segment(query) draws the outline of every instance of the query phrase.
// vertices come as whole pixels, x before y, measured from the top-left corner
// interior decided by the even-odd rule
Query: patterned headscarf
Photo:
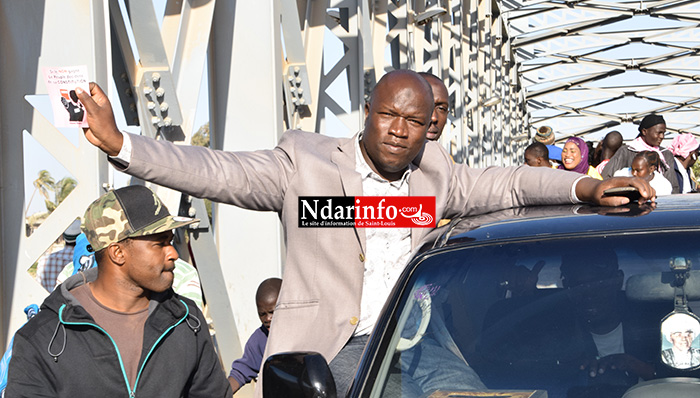
[[[576,137],[571,137],[567,139],[566,143],[573,142],[577,146],[581,153],[581,161],[573,169],[569,170],[583,174],[587,174],[589,168],[588,157],[589,151],[588,146],[585,141],[580,138]],[[558,168],[561,169],[567,170],[562,163]],[[562,161],[563,159],[563,153],[562,155]]]
[[[671,144],[668,149],[676,156],[680,157],[684,159],[688,157],[690,153],[696,150],[700,147],[700,144],[697,139],[688,133],[683,133],[685,134],[680,134],[674,138]]]

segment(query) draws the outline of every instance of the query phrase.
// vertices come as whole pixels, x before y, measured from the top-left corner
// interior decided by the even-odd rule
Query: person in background
[[[536,142],[540,142],[545,145],[549,146],[550,145],[554,145],[555,140],[555,136],[553,130],[550,126],[540,126],[537,130],[537,132],[533,140]]]
[[[533,143],[535,142],[539,142],[545,145],[548,151],[548,159],[553,168],[559,168],[557,167],[561,162],[561,158],[562,148],[555,145],[555,135],[553,129],[549,126],[540,126],[537,130],[537,132],[533,139]]]
[[[437,141],[440,137],[447,122],[449,108],[448,95],[448,91],[442,80],[438,77],[430,73],[424,72],[418,73],[430,84],[434,99],[434,107],[430,122],[426,136],[427,140]]]
[[[76,243],[76,239],[80,232],[80,219],[76,219],[71,224],[63,233],[63,240],[66,242],[64,248],[47,255],[43,256],[38,260],[36,272],[36,280],[41,283],[44,288],[50,293],[54,290],[58,276],[62,269],[69,263],[73,262],[73,255]]]
[[[589,166],[588,158],[589,150],[588,145],[581,139],[577,137],[570,137],[565,144],[562,153],[562,164],[558,168],[579,173],[601,180],[602,178],[593,167]]]
[[[673,153],[676,166],[676,175],[680,188],[680,193],[687,193],[696,190],[696,182],[693,177],[692,168],[698,157],[700,145],[697,139],[688,133],[684,133],[675,137],[668,149]]]
[[[620,177],[624,177],[635,176],[646,180],[656,190],[657,196],[662,196],[671,195],[672,191],[671,183],[658,171],[660,164],[660,160],[658,154],[652,151],[641,151],[633,159],[631,167],[619,170],[613,176]]]
[[[649,150],[656,152],[660,155],[661,163],[661,171],[665,178],[670,181],[673,187],[673,193],[680,193],[680,188],[676,174],[676,168],[673,153],[667,149],[661,146],[666,130],[666,122],[662,116],[654,114],[650,114],[643,118],[638,128],[640,134],[630,144],[622,146],[609,161],[601,174],[604,179],[612,177],[616,171],[631,166],[632,160],[637,153],[642,151]]]
[[[262,282],[258,287],[255,298],[258,315],[262,324],[251,336],[246,343],[243,356],[233,362],[228,379],[234,393],[240,389],[241,387],[257,377],[261,367],[264,352],[276,303],[282,283],[282,279],[278,278],[269,278]]]
[[[546,167],[550,168],[552,167],[551,163],[549,159],[549,152],[547,146],[539,142],[534,142],[527,147],[524,152],[524,159],[526,164],[532,167]]]
[[[622,288],[624,284],[624,273],[619,267],[617,255],[613,249],[608,247],[587,248],[583,247],[571,247],[562,256],[560,271],[563,285],[571,303],[571,309],[579,326],[585,333],[583,337],[587,352],[578,361],[579,369],[588,375],[588,384],[608,384],[612,386],[621,386],[622,393],[641,379],[648,380],[654,378],[654,355],[659,352],[648,348],[658,341],[658,337],[636,314],[645,309],[627,299]],[[574,396],[598,396],[590,390],[585,394]]]
[[[616,131],[611,131],[604,137],[596,148],[596,151],[594,155],[594,163],[591,165],[595,166],[598,173],[602,175],[602,172],[605,166],[623,144],[623,138],[620,132]]]
[[[83,272],[95,266],[94,253],[91,251],[91,247],[84,233],[80,233],[76,239],[72,262],[68,263],[59,274],[56,280],[56,286],[58,286],[71,276],[76,274],[79,272]]]

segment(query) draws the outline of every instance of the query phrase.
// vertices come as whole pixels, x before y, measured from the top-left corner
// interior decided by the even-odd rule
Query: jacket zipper
[[[185,315],[164,331],[155,342],[144,359],[142,365],[137,374],[136,380],[134,384],[134,388],[132,391],[119,349],[112,337],[103,328],[96,324],[88,322],[65,322],[62,317],[62,312],[66,304],[62,304],[59,310],[58,314],[60,322],[66,325],[76,325],[91,326],[101,331],[109,338],[113,345],[117,354],[119,363],[130,398],[134,398],[140,377],[141,374],[145,366],[158,343],[164,338],[167,333],[185,320],[189,314],[189,309],[185,303],[181,300],[179,300],[184,306],[186,311]]]

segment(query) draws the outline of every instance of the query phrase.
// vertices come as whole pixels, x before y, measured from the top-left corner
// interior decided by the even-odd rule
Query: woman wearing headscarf
[[[602,178],[595,168],[589,165],[589,148],[585,141],[577,137],[570,137],[566,142],[562,151],[562,164],[558,167],[561,169],[577,172],[582,174],[586,174],[592,177],[602,180]]]
[[[631,142],[621,147],[610,160],[601,173],[604,179],[611,178],[616,171],[626,168],[631,167],[633,159],[637,153],[644,151],[653,151],[659,154],[661,161],[659,170],[667,180],[671,182],[673,188],[672,193],[680,193],[680,187],[676,173],[676,166],[673,153],[667,149],[660,146],[666,131],[666,123],[662,116],[654,114],[650,114],[643,118],[638,128],[639,132],[638,136]]]
[[[691,168],[697,160],[700,144],[695,137],[688,133],[676,135],[668,149],[673,153],[677,169],[676,170],[678,181],[681,188],[681,193],[687,193],[696,189],[696,183],[694,180]]]

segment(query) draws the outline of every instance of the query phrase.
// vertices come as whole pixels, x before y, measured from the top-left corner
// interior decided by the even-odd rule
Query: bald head
[[[602,147],[601,160],[606,160],[612,158],[616,151],[622,146],[623,142],[623,138],[620,132],[616,131],[610,131],[604,138],[602,142]]]
[[[278,278],[270,278],[263,281],[259,286],[257,290],[255,298],[257,302],[273,299],[271,300],[276,301],[282,284],[282,279]]]
[[[375,86],[370,96],[369,102],[370,106],[375,99],[377,93],[390,87],[395,88],[402,82],[411,84],[412,85],[416,84],[420,87],[414,87],[416,94],[419,95],[427,100],[429,99],[424,97],[429,95],[431,97],[429,103],[433,103],[432,93],[432,89],[428,81],[420,74],[414,71],[401,69],[389,72],[383,76]],[[437,79],[434,75],[430,74],[427,75],[432,76]]]

